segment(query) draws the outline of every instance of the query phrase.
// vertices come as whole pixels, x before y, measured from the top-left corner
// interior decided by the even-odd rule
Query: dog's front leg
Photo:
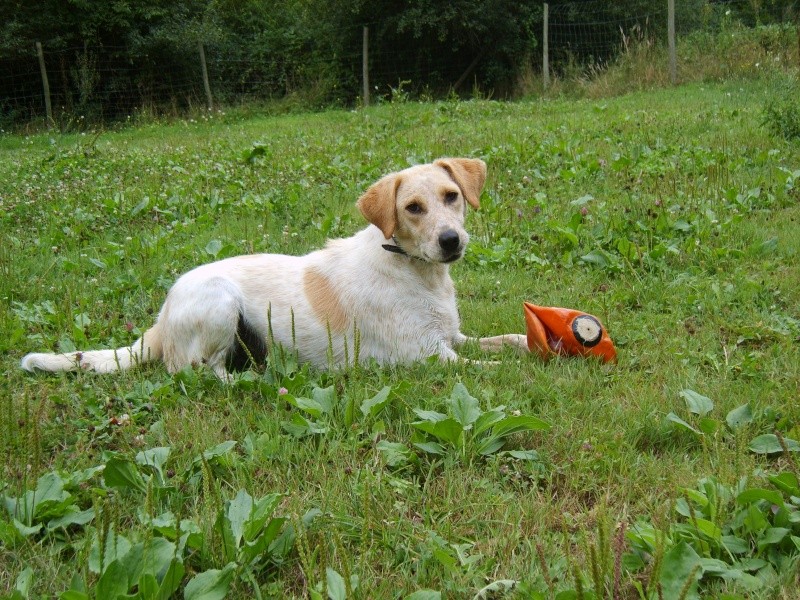
[[[480,338],[466,336],[460,333],[457,339],[453,341],[458,345],[465,343],[477,343],[482,350],[489,351],[499,351],[505,346],[509,346],[513,348],[520,354],[528,354],[530,351],[527,344],[527,339],[526,335],[520,334],[505,334],[496,336]]]

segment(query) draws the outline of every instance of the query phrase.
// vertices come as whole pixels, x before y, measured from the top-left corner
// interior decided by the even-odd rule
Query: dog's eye
[[[453,191],[452,191],[445,193],[444,202],[447,204],[451,204],[455,202],[458,198],[458,193]]]
[[[405,207],[408,212],[412,214],[420,214],[424,211],[423,210],[420,204],[419,204],[415,202],[411,203]]]

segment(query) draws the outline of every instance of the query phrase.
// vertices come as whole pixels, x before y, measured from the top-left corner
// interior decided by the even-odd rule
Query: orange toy
[[[542,307],[524,301],[524,311],[527,328],[527,343],[530,351],[539,353],[543,358],[547,359],[554,354],[588,356],[596,356],[607,362],[616,361],[616,351],[611,339],[598,319],[592,315],[576,310],[557,307]]]

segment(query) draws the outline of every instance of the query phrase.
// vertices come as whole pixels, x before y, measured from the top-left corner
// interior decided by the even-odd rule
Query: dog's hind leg
[[[231,356],[236,353],[238,344],[237,335],[243,309],[243,298],[240,290],[235,284],[223,277],[214,277],[207,280],[192,282],[182,285],[178,282],[170,293],[158,320],[164,329],[164,361],[169,372],[176,372],[188,366],[208,366],[223,382],[231,382],[228,367]]]

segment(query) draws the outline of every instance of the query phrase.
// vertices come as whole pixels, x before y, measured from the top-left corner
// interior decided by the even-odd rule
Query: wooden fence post
[[[369,87],[368,49],[368,27],[364,25],[363,30],[362,55],[362,69],[363,91],[363,95],[362,99],[364,107],[369,106],[369,96],[370,92]]]
[[[198,49],[200,57],[204,88],[207,101],[207,106],[209,111],[213,111],[213,106],[212,95],[208,76],[206,60],[202,42],[198,42]]]
[[[669,63],[670,81],[672,85],[675,85],[677,81],[677,63],[676,56],[675,33],[675,0],[668,0],[668,35],[669,57]]]
[[[544,2],[543,7],[543,85],[546,90],[549,86],[550,82],[549,65],[549,34],[548,30],[549,12],[549,4]]]
[[[49,83],[44,60],[43,49],[41,43],[37,41],[35,44],[40,68],[44,94],[46,113],[48,128],[52,128],[53,119]]]

